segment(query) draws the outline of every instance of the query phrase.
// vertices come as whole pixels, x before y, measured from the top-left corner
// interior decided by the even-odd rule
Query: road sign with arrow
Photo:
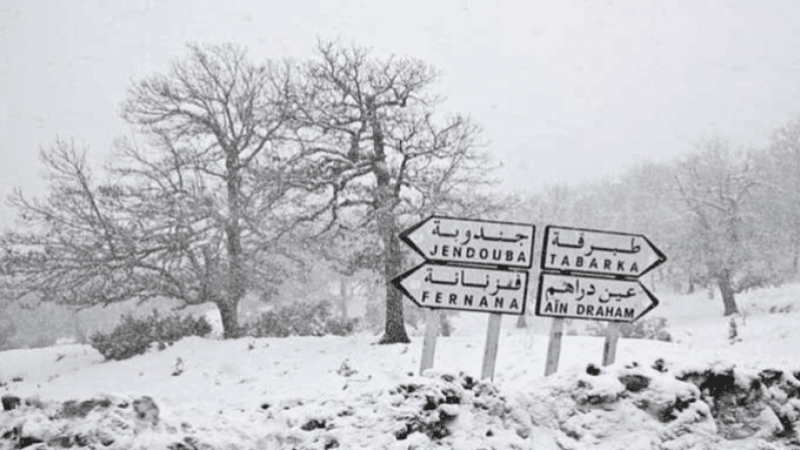
[[[545,230],[545,239],[542,254],[542,269],[544,270],[575,274],[580,273],[610,275],[618,277],[636,279],[667,260],[666,256],[643,235],[564,227],[547,226]]]
[[[503,270],[430,264],[426,262],[393,279],[394,285],[416,304],[421,307],[519,315],[524,314],[528,282],[528,272],[515,272]]]
[[[427,261],[445,264],[454,263],[513,268],[531,268],[532,262],[535,228],[533,225],[501,222],[472,220],[437,216],[432,216],[399,234],[400,238]]]
[[[633,322],[657,306],[659,301],[637,280],[624,280],[599,277],[551,274],[543,273],[540,277],[536,315],[561,318],[586,319],[619,322]]]

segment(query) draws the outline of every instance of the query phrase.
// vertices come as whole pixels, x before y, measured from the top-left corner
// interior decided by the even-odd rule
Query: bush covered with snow
[[[158,422],[157,415],[153,416],[153,407],[157,412],[157,405],[148,397],[133,399],[119,397],[104,396],[80,401],[72,400],[61,402],[44,402],[35,397],[24,399],[15,398],[14,408],[6,408],[0,419],[0,449],[37,448],[94,448],[123,449],[132,448],[135,441],[146,431],[154,429]],[[147,404],[151,408],[143,412],[141,404]],[[6,396],[4,400],[12,397]]]
[[[426,377],[412,377],[389,388],[362,394],[350,400],[342,396],[331,396],[315,401],[286,400],[265,408],[266,434],[261,443],[261,448],[280,449],[366,448],[373,449],[470,449],[491,448],[517,450],[531,448],[534,441],[530,419],[492,385],[462,374],[436,373],[429,371]]]
[[[247,334],[254,337],[320,336],[329,335],[345,336],[350,334],[355,330],[358,320],[354,318],[346,318],[335,315],[329,302],[310,303],[300,302],[288,304],[263,313],[254,321],[246,326]]]
[[[668,325],[668,320],[663,317],[653,317],[638,320],[632,323],[623,323],[619,325],[619,330],[620,336],[624,338],[647,339],[671,342],[673,338],[667,329]],[[586,327],[588,334],[595,336],[605,336],[607,327],[606,322],[589,322]]]
[[[527,407],[534,425],[555,430],[560,433],[558,440],[561,448],[620,448],[609,443],[628,442],[630,448],[666,449],[719,448],[757,448],[786,449],[800,446],[797,430],[800,425],[800,381],[794,373],[769,368],[753,373],[730,366],[710,366],[672,371],[661,359],[650,367],[636,364],[598,368],[591,365],[584,373],[563,373],[548,379],[544,388],[531,393]],[[759,446],[769,441],[769,446]]]
[[[15,327],[12,321],[5,315],[5,310],[0,313],[0,349],[6,348],[6,347],[11,336],[13,336],[16,331]]]
[[[153,310],[152,314],[146,317],[138,318],[128,315],[122,316],[121,322],[109,333],[96,333],[90,337],[91,345],[97,350],[108,360],[123,360],[146,352],[152,343],[157,343],[160,349],[181,339],[188,336],[204,336],[212,332],[212,327],[203,317],[181,316],[177,315],[161,316],[157,310]]]

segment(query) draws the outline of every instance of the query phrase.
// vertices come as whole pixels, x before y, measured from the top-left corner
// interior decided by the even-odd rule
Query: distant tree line
[[[644,233],[668,255],[669,262],[657,270],[656,276],[683,292],[691,292],[700,287],[717,288],[721,294],[725,315],[739,313],[734,294],[753,288],[776,285],[797,278],[800,258],[800,117],[776,129],[765,148],[744,150],[720,136],[701,139],[683,156],[667,162],[641,162],[617,176],[582,184],[555,184],[529,196],[525,208],[517,213],[517,218],[541,223]]]

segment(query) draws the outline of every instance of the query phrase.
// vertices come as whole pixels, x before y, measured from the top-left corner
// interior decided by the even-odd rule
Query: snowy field
[[[348,337],[216,340],[189,337],[165,349],[123,361],[105,362],[91,346],[72,345],[0,352],[0,390],[6,411],[0,411],[0,449],[60,447],[170,449],[429,449],[769,449],[800,448],[794,429],[800,427],[800,289],[800,284],[749,292],[738,297],[743,314],[736,318],[738,338],[729,340],[729,319],[721,317],[721,301],[702,293],[688,297],[656,293],[662,304],[649,315],[666,317],[673,342],[620,339],[616,364],[593,372],[588,365],[600,366],[604,338],[581,335],[565,335],[558,373],[543,377],[550,320],[532,319],[529,329],[514,329],[514,317],[504,317],[494,382],[479,382],[488,315],[462,313],[454,318],[454,335],[438,339],[434,369],[418,376],[423,330],[411,330],[411,345],[376,346],[377,337],[366,333]]]

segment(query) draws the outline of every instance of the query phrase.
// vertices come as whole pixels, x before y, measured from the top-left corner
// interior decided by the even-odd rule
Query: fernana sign
[[[426,262],[399,276],[395,284],[408,298],[421,307],[520,315],[524,313],[528,282],[528,272],[513,272],[505,270],[430,264]]]

